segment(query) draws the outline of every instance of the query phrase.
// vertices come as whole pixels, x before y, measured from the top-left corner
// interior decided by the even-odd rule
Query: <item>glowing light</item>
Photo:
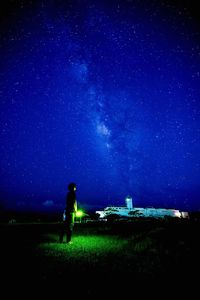
[[[84,215],[83,211],[79,210],[76,212],[76,217],[80,218]]]

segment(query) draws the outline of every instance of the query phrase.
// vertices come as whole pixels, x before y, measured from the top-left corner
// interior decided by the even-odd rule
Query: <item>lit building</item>
[[[129,196],[128,195],[125,199],[127,209],[128,208],[129,209],[133,209],[132,198]]]
[[[137,207],[133,208],[132,199],[130,196],[127,196],[125,200],[126,206],[122,207],[117,207],[113,206],[107,207],[104,210],[100,211],[96,211],[97,214],[99,214],[99,218],[105,218],[110,215],[117,215],[123,217],[152,217],[157,218],[172,217],[185,218],[189,218],[189,216],[188,212],[182,211],[176,209],[156,208],[151,207],[143,208]]]

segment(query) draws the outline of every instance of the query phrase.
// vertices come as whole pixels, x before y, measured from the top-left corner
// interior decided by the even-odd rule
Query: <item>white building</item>
[[[113,206],[107,207],[104,210],[100,211],[96,211],[97,214],[99,214],[99,218],[105,218],[110,215],[113,214],[123,217],[146,217],[163,218],[168,216],[169,217],[188,218],[189,216],[188,212],[184,212],[176,209],[154,208],[143,208],[137,207],[133,208],[132,199],[129,195],[125,200],[126,206],[122,207],[117,207]]]

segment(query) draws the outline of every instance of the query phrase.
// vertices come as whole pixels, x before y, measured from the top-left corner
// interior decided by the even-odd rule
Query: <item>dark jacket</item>
[[[67,193],[66,202],[66,213],[75,213],[77,209],[77,206],[76,195],[74,191],[70,191]]]

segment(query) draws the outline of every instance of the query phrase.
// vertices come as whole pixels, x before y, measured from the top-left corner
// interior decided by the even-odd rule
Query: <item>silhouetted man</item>
[[[74,183],[70,183],[68,186],[68,191],[66,199],[66,204],[65,213],[63,217],[63,226],[61,232],[60,238],[60,242],[63,242],[64,233],[66,233],[66,242],[70,244],[72,243],[71,239],[72,239],[73,228],[74,226],[75,214],[77,210],[77,206],[76,193],[75,194],[76,188],[76,184]]]

